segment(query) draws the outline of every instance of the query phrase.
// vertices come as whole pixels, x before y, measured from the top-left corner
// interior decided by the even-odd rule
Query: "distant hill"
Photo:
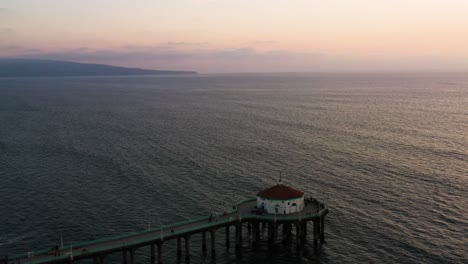
[[[66,61],[45,60],[33,59],[26,59],[0,58],[0,77],[34,77],[57,76],[83,76],[126,75],[143,75],[166,74],[197,74],[193,71],[181,71],[159,70],[152,70],[136,68],[130,68],[113,66],[101,64],[91,64]]]

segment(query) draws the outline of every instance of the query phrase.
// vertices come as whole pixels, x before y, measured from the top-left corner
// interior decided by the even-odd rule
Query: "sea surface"
[[[59,243],[61,233],[65,243],[85,241],[144,229],[172,223],[230,209],[235,203],[255,196],[258,191],[276,184],[281,171],[285,183],[327,202],[330,208],[326,221],[326,244],[318,251],[308,242],[301,253],[297,253],[294,244],[269,246],[266,241],[254,252],[246,237],[240,253],[225,248],[223,230],[218,231],[216,257],[201,255],[200,235],[192,236],[192,263],[468,263],[468,74],[450,73],[316,74],[248,74],[169,76],[40,78],[0,78],[0,256],[46,248]],[[174,240],[163,245],[165,263],[184,263],[186,259],[177,260]],[[137,250],[138,263],[148,263],[149,248]],[[114,255],[107,263],[119,263],[121,255]]]

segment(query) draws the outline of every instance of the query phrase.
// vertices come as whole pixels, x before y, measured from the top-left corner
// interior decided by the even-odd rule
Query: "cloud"
[[[251,42],[251,44],[256,45],[272,45],[277,44],[280,42],[273,40],[259,40]]]
[[[0,27],[0,36],[10,36],[15,34],[16,33],[14,29],[12,28],[4,27]]]
[[[209,44],[206,42],[162,42],[155,45],[130,45],[124,46],[124,49],[135,51],[144,51],[165,50],[171,49],[178,50],[197,49],[204,48],[208,47]]]
[[[13,10],[9,8],[1,8],[0,6],[0,19],[6,19],[11,18],[15,16],[15,14]]]
[[[333,71],[414,71],[437,70],[468,70],[468,58],[438,57],[389,57],[384,55],[368,57],[347,56],[308,52],[296,52],[284,50],[259,51],[250,46],[236,48],[218,49],[211,48],[202,45],[196,48],[179,48],[173,49],[160,44],[153,46],[127,46],[117,50],[99,49],[94,49],[86,47],[51,52],[33,51],[23,47],[10,46],[9,49],[13,51],[16,49],[18,56],[30,58],[64,60],[93,63],[100,63],[124,66],[140,67],[156,69],[195,70],[201,72],[258,72]]]
[[[127,46],[119,50],[108,50],[104,49],[98,50],[87,48],[85,47],[57,52],[42,52],[23,54],[19,57],[61,60],[96,63],[105,63],[114,65],[144,67],[159,69],[184,69],[195,70],[203,72],[214,72],[267,71],[290,71],[299,70],[299,64],[303,62],[307,56],[311,61],[316,54],[302,54],[280,50],[265,52],[259,52],[251,47],[246,47],[223,49],[200,48],[196,49],[168,49],[160,45],[152,47]]]
[[[0,48],[1,51],[6,52],[23,52],[24,50],[25,49],[21,46],[15,45],[1,45]]]
[[[163,42],[158,44],[161,46],[165,46],[182,47],[199,47],[208,45],[208,43],[206,42]]]

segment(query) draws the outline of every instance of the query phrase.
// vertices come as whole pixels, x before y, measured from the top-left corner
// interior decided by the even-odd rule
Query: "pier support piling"
[[[314,247],[317,247],[318,243],[319,235],[319,220],[314,220],[313,223],[313,241]]]
[[[162,242],[160,242],[157,244],[158,250],[158,264],[162,264]]]
[[[239,225],[239,240],[241,244],[243,240],[242,235],[242,231],[243,227],[242,226],[242,222],[240,222]]]
[[[324,234],[325,226],[325,218],[322,216],[320,219],[321,226],[320,231],[320,242],[321,244],[325,243],[325,232]]]
[[[126,264],[127,264],[128,259],[127,256],[127,250],[124,249],[123,252],[122,256],[123,254],[123,262],[121,263]]]
[[[238,223],[236,226],[236,249],[240,249],[241,241],[241,223]]]
[[[190,235],[187,235],[183,238],[185,238],[185,254],[187,261],[190,257]]]
[[[299,222],[300,223],[296,223],[296,246],[298,250],[300,250],[302,245],[300,244],[302,244],[301,237],[301,223]]]
[[[307,238],[307,222],[304,222],[303,229],[303,239],[306,240]]]
[[[130,256],[130,264],[135,264],[135,250],[136,249],[132,248],[129,250]]]
[[[255,238],[255,242],[258,242],[260,239],[260,224],[259,222],[255,222],[255,235],[254,233]]]
[[[229,228],[230,230],[229,224],[227,227],[226,225],[225,232],[226,237],[225,240],[225,244],[228,249],[230,247],[230,243],[229,236],[230,238],[229,230],[230,232]]]
[[[178,237],[177,240],[177,256],[180,257],[181,255],[181,237]]]
[[[284,245],[287,241],[287,225],[288,224],[284,223],[282,225],[282,241]]]
[[[202,232],[202,251],[205,255],[206,253],[207,248],[206,245],[206,232]]]
[[[212,230],[210,231],[211,235],[211,250],[212,254],[215,254],[215,234],[216,230]]]
[[[156,259],[155,252],[155,245],[153,244],[150,245],[151,259],[151,264],[155,264]]]

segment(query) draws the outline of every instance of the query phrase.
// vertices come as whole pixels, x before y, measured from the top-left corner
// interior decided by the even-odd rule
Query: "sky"
[[[0,0],[0,57],[19,57],[53,59],[158,69],[191,70],[202,72],[296,72],[321,71],[468,71],[468,0],[270,0],[55,0]]]

